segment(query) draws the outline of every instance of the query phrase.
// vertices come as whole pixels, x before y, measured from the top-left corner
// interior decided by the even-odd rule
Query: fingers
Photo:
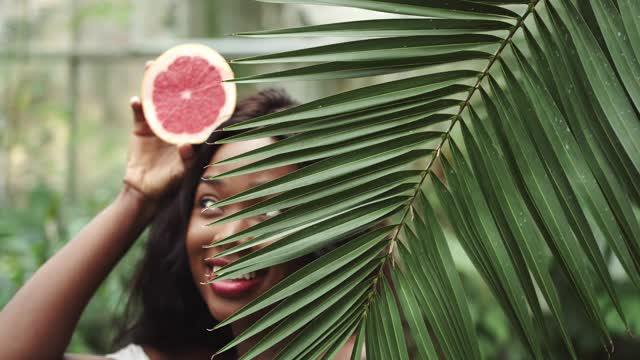
[[[185,166],[185,168],[189,168],[194,159],[194,153],[193,148],[191,144],[184,144],[179,146],[178,147],[178,151],[181,158]]]
[[[144,136],[153,135],[153,134],[146,121],[144,115],[143,109],[140,100],[136,95],[130,99],[130,103],[132,110],[133,114],[134,126],[134,134]]]

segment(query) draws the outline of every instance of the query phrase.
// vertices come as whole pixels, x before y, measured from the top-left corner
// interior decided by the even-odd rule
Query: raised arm
[[[148,224],[155,214],[158,201],[168,189],[177,184],[192,159],[191,145],[177,147],[163,142],[154,136],[145,121],[139,100],[135,97],[131,102],[134,115],[134,129],[129,150],[129,157],[122,190],[115,199],[59,251],[43,265],[0,312],[0,359],[62,359],[81,313],[100,284]]]

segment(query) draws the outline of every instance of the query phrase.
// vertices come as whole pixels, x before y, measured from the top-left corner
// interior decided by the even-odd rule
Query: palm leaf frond
[[[245,131],[220,143],[295,133],[287,139],[223,162],[254,161],[215,178],[226,177],[313,160],[313,164],[215,204],[222,206],[270,195],[278,195],[212,223],[219,224],[285,208],[280,215],[211,245],[235,243],[219,257],[276,239],[280,239],[218,270],[216,281],[286,262],[334,243],[340,246],[297,271],[218,326],[223,326],[270,306],[275,307],[226,347],[224,351],[268,328],[272,330],[242,357],[248,360],[282,342],[279,359],[332,357],[355,331],[354,359],[360,357],[364,343],[368,359],[410,358],[407,343],[413,343],[420,358],[478,359],[482,356],[468,302],[445,234],[453,233],[499,304],[533,358],[551,357],[547,327],[556,327],[571,357],[575,356],[560,290],[572,292],[606,348],[611,343],[600,288],[623,323],[627,322],[602,249],[611,249],[632,283],[640,287],[640,116],[640,4],[631,0],[589,0],[576,7],[571,0],[524,1],[330,0],[287,1],[277,0],[269,2],[348,6],[417,17],[351,22],[239,34],[258,37],[307,36],[369,36],[373,38],[235,61],[239,63],[321,62],[310,66],[233,80],[239,82],[336,79],[391,74],[397,79],[346,92],[228,127]],[[568,289],[559,289],[550,271],[554,263],[568,280]],[[455,69],[432,71],[431,66],[455,64]],[[436,209],[441,209],[448,221],[439,220]],[[397,78],[410,71],[410,78]],[[402,319],[409,327],[403,332]]]

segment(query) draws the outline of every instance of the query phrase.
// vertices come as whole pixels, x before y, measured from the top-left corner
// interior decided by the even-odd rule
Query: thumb
[[[134,134],[143,136],[147,136],[154,135],[147,123],[144,114],[142,105],[140,100],[136,95],[130,99],[130,105],[132,109],[133,114],[134,126]]]

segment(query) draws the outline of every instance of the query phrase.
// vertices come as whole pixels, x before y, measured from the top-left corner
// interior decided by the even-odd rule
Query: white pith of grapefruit
[[[164,141],[175,144],[202,143],[207,140],[212,131],[232,115],[236,104],[236,84],[221,82],[233,78],[233,72],[223,57],[213,49],[199,44],[185,44],[171,48],[157,58],[146,71],[142,83],[142,104],[145,117],[152,131]]]

